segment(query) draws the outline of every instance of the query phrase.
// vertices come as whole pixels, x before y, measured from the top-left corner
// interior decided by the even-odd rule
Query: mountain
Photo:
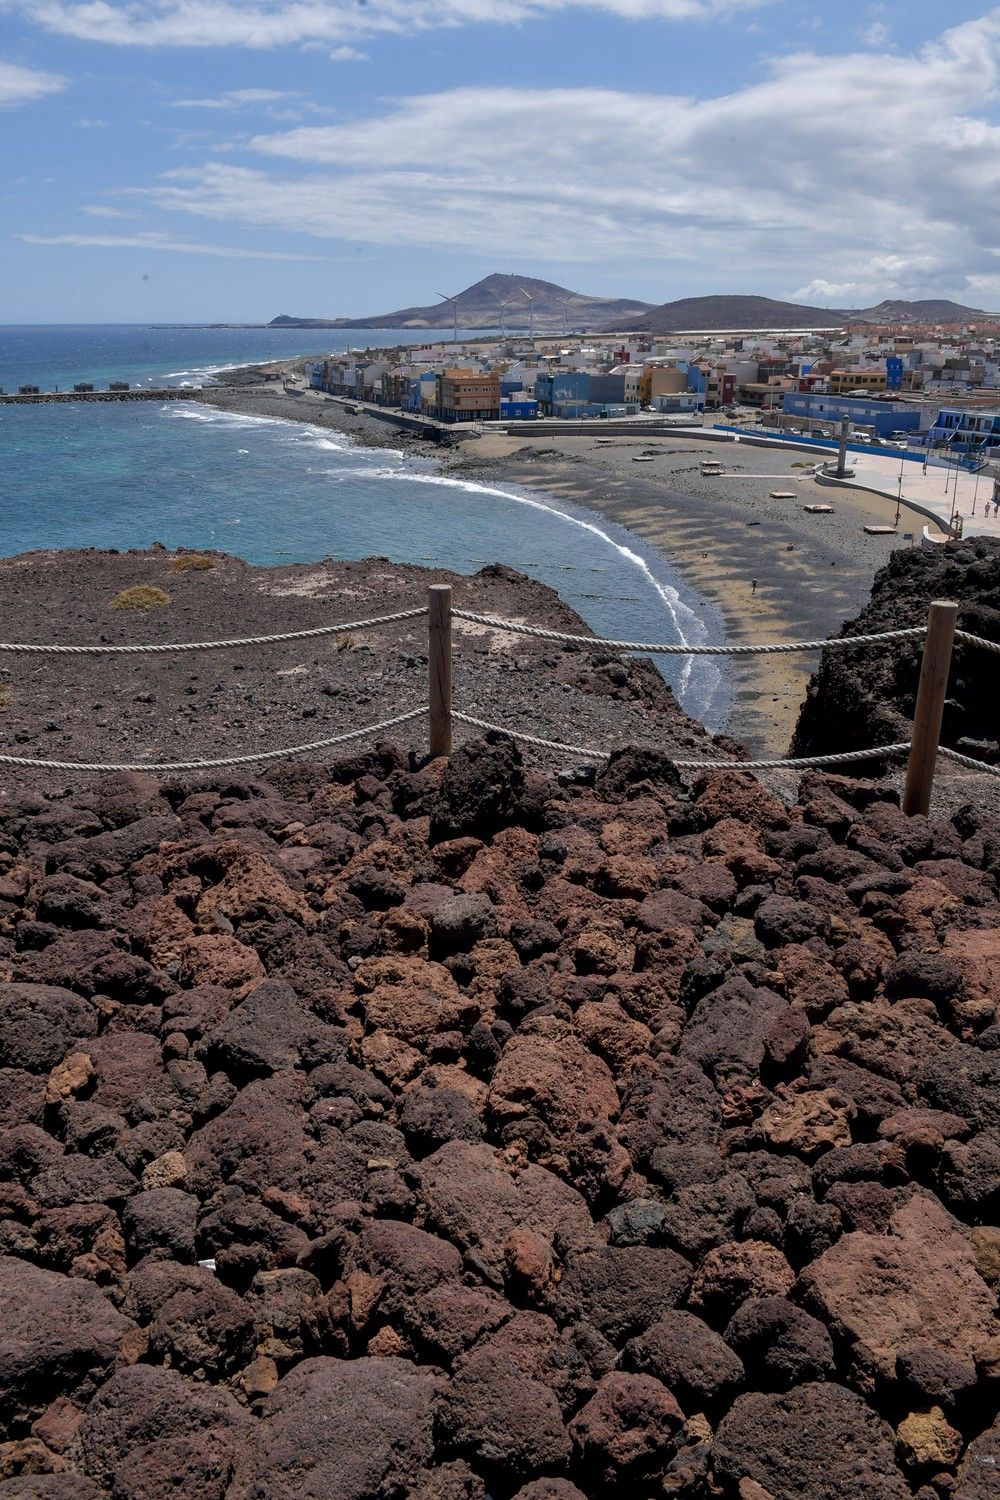
[[[844,312],[777,301],[763,296],[715,295],[675,300],[654,308],[638,320],[626,319],[611,325],[607,331],[629,331],[655,333],[764,329],[830,328],[840,326],[845,320]]]
[[[809,329],[839,327],[846,323],[896,324],[901,323],[971,323],[990,320],[998,316],[945,300],[904,301],[887,299],[874,307],[863,309],[820,308],[775,300],[760,296],[717,295],[671,301],[653,309],[637,320],[627,318],[609,325],[605,331],[668,333],[762,329]]]
[[[945,299],[911,300],[883,300],[878,306],[846,313],[849,320],[879,324],[918,323],[971,323],[996,320],[999,315],[972,308]]]
[[[533,326],[537,332],[555,332],[565,328],[602,327],[612,321],[639,319],[651,309],[651,303],[621,298],[606,298],[577,293],[543,280],[494,272],[454,296],[460,329],[494,328],[501,325],[500,303],[506,303],[502,321],[509,329],[527,329],[530,319],[530,298],[534,306]],[[275,327],[346,328],[426,328],[433,331],[453,328],[454,314],[450,300],[428,306],[403,308],[392,312],[351,319],[319,319],[279,316],[269,326]]]

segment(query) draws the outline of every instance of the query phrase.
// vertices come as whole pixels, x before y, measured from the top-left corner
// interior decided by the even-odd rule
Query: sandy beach
[[[919,539],[920,521],[904,511],[898,537],[865,535],[865,524],[892,525],[896,506],[869,493],[821,490],[808,473],[815,459],[810,454],[663,435],[615,440],[556,435],[546,428],[535,439],[489,432],[439,455],[443,470],[485,483],[512,483],[572,501],[630,530],[666,557],[698,593],[715,604],[723,615],[728,638],[739,645],[830,636],[867,601],[873,575],[910,529]],[[745,741],[754,754],[785,755],[816,654],[733,658],[733,700],[725,731]],[[203,390],[196,397],[224,410],[279,416],[332,428],[365,445],[435,454],[431,445],[365,415],[348,415],[340,405],[308,392],[295,396],[245,382]],[[699,464],[704,456],[722,460],[723,473],[703,477]],[[803,508],[808,503],[833,503],[832,514],[807,514]],[[771,490],[795,491],[795,499],[772,499]]]

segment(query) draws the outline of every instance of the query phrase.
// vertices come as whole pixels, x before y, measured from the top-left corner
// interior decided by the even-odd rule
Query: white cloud
[[[282,91],[262,88],[234,89],[214,97],[181,99],[173,101],[174,108],[227,109],[243,108],[259,104],[271,104],[299,97],[299,95]]]
[[[880,50],[885,48],[890,44],[891,36],[891,29],[887,23],[877,19],[864,27],[860,33],[861,39],[866,45],[874,50]]]
[[[704,277],[707,266],[725,267],[729,290],[761,286],[822,301],[838,300],[826,287],[901,293],[922,288],[961,290],[972,277],[996,277],[997,205],[1000,200],[1000,130],[991,117],[1000,73],[1000,10],[953,29],[913,56],[799,54],[773,61],[763,82],[713,98],[589,89],[468,88],[409,98],[357,120],[259,135],[249,143],[267,167],[218,161],[171,174],[137,192],[160,208],[280,231],[390,245],[416,245],[539,261],[652,261],[662,269],[664,298],[671,295],[670,273]]]
[[[477,23],[514,24],[554,12],[575,9],[599,10],[625,19],[714,20],[722,13],[761,8],[775,0],[507,0],[500,6],[493,0],[303,0],[129,0],[119,5],[107,0],[13,0],[29,18],[50,31],[83,40],[126,46],[238,46],[262,49],[319,42],[334,44],[387,33],[404,33]]]
[[[28,103],[64,89],[68,80],[57,75],[32,69],[0,59],[0,107]]]
[[[55,235],[43,235],[28,233],[17,234],[12,237],[29,244],[51,246],[67,246],[89,248],[136,249],[159,252],[164,251],[186,254],[230,258],[282,261],[316,261],[323,257],[212,244],[198,243],[174,239],[162,232],[149,232],[125,236],[70,233]]]

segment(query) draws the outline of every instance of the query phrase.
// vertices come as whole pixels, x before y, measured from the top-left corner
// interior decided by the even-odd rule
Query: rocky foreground
[[[626,751],[587,785],[561,785],[524,769],[509,740],[471,742],[444,764],[418,765],[390,746],[329,768],[291,765],[209,788],[119,776],[89,791],[11,798],[0,832],[0,1196],[3,1208],[0,1497],[39,1500],[485,1500],[668,1496],[769,1500],[996,1500],[1000,1470],[1000,1213],[999,820],[966,805],[948,823],[905,818],[884,786],[808,775],[790,812],[745,773],[712,774],[685,794],[663,760]]]

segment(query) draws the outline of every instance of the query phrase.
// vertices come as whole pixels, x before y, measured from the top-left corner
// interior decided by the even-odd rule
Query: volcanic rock
[[[0,1341],[0,1409],[8,1422],[19,1424],[39,1413],[56,1394],[73,1394],[85,1400],[112,1370],[124,1338],[135,1327],[131,1320],[118,1312],[93,1284],[80,1278],[65,1276],[11,1256],[0,1257],[0,1302],[4,1308],[2,1337]]]
[[[954,1219],[930,1197],[918,1194],[891,1214],[888,1237],[859,1232],[846,1235],[807,1268],[802,1278],[809,1300],[851,1345],[854,1363],[862,1375],[887,1380],[894,1376],[898,1354],[909,1344],[916,1341],[974,1361],[995,1333],[996,1298],[977,1273],[973,1251]]]
[[[906,1500],[911,1491],[894,1463],[893,1431],[855,1393],[833,1383],[799,1385],[786,1394],[770,1395],[754,1392],[739,1397],[721,1423],[713,1446],[716,1473],[734,1487],[747,1478],[775,1497],[807,1495],[810,1500],[842,1500],[849,1495],[864,1495],[867,1500]]]

